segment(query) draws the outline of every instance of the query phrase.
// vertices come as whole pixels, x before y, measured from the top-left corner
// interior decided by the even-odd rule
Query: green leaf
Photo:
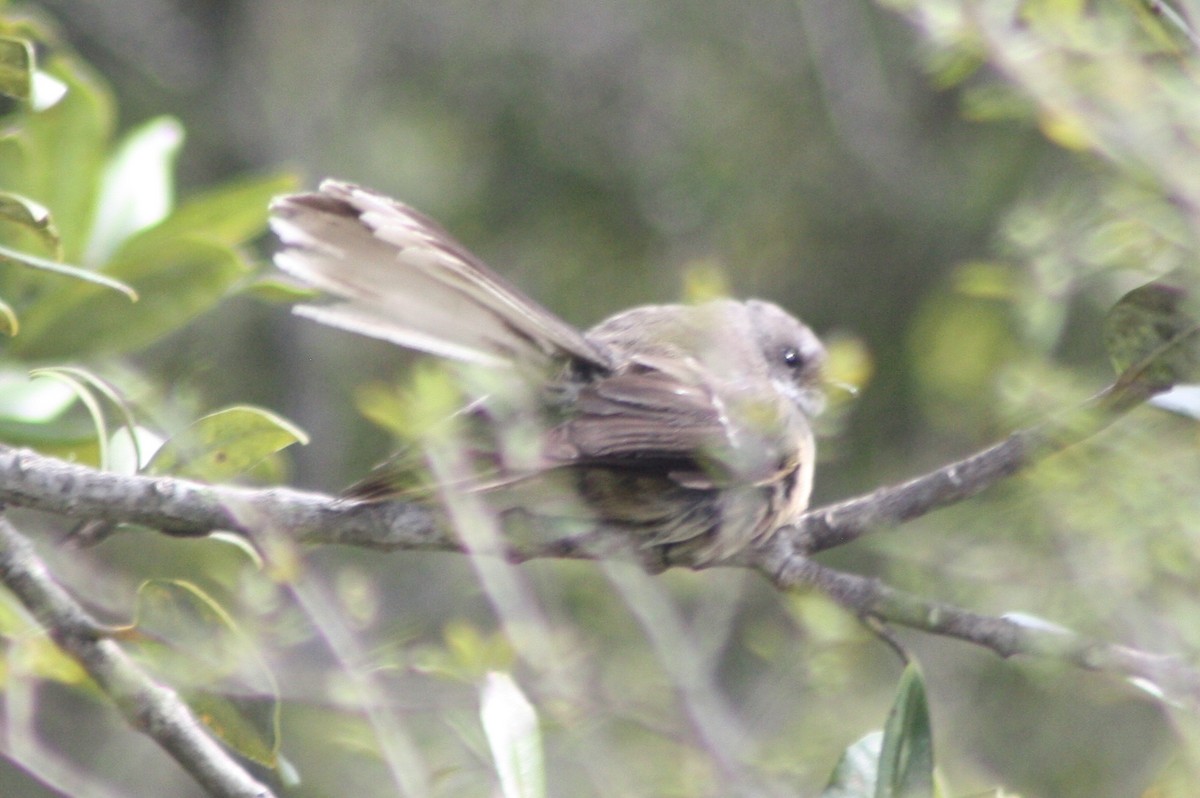
[[[33,370],[30,374],[31,378],[46,377],[66,382],[77,390],[86,390],[89,396],[94,392],[104,397],[117,411],[123,425],[122,430],[128,434],[128,443],[132,451],[132,467],[128,469],[128,473],[135,473],[142,460],[134,412],[127,399],[119,389],[111,383],[86,369],[67,366],[57,366]],[[109,459],[110,455],[105,424],[103,417],[97,424],[97,433],[105,435],[106,440],[99,440],[98,443],[102,457],[102,465],[111,470],[119,470],[116,464]],[[93,415],[100,410],[97,402],[95,411],[87,398],[82,398],[85,405]]]
[[[177,688],[202,722],[240,754],[268,766],[273,766],[278,749],[278,689],[276,680],[254,646],[220,604],[194,584],[179,580],[157,579],[144,582],[138,589],[135,624],[120,635],[133,655]]]
[[[195,196],[184,202],[159,225],[146,233],[145,241],[152,242],[183,236],[202,238],[230,246],[237,246],[259,235],[266,227],[269,203],[274,196],[294,190],[299,180],[291,173],[277,173],[230,182]]]
[[[1200,380],[1200,309],[1185,287],[1166,280],[1159,280],[1139,287],[1124,295],[1108,313],[1104,328],[1104,344],[1119,376],[1119,382],[1125,384],[1137,382],[1155,390],[1163,390],[1181,382],[1195,382]]]
[[[0,141],[0,168],[5,190],[31,198],[51,210],[63,242],[63,259],[79,262],[90,230],[100,176],[108,152],[114,121],[113,103],[107,86],[83,64],[64,55],[50,60],[44,69],[48,77],[61,81],[67,92],[60,101],[42,112],[23,114],[18,121],[15,133]]]
[[[0,440],[9,445],[33,446],[45,451],[49,449],[75,449],[83,445],[96,445],[96,428],[89,415],[67,413],[79,401],[74,387],[55,379],[32,379],[24,372],[0,371]]]
[[[173,117],[157,117],[128,133],[105,165],[99,188],[95,217],[83,258],[83,263],[98,267],[106,262],[123,242],[138,232],[156,225],[168,216],[174,204],[174,164],[184,139],[183,126]]]
[[[203,417],[167,441],[152,458],[146,469],[150,474],[168,474],[214,482],[224,481],[248,471],[265,458],[295,443],[307,443],[308,439],[304,432],[279,416],[255,407],[239,406],[229,408]]]
[[[319,297],[319,292],[312,289],[284,279],[268,276],[254,280],[243,290],[244,294],[269,302],[290,305],[299,302],[310,301]]]
[[[10,337],[18,334],[19,330],[19,321],[13,309],[4,301],[0,299],[0,333]]]
[[[0,220],[15,225],[20,229],[29,233],[44,244],[51,255],[57,258],[61,253],[61,240],[48,209],[44,206],[26,197],[16,194],[0,192]]]
[[[28,100],[32,97],[35,62],[33,46],[28,40],[9,37],[0,37],[0,93],[20,100]]]
[[[134,287],[142,299],[136,304],[88,285],[76,284],[37,304],[22,315],[24,334],[12,341],[12,353],[29,358],[68,358],[93,353],[117,353],[141,347],[182,326],[220,300],[250,268],[240,254],[224,246],[196,239],[174,239],[153,243],[140,234],[123,247],[105,269],[108,276]]]
[[[87,411],[93,423],[98,451],[99,466],[104,469],[109,469],[108,445],[109,437],[106,417],[94,392],[96,388],[86,376],[82,377],[68,369],[43,369],[31,375],[58,381],[70,388]]]
[[[74,266],[49,260],[0,245],[0,262],[8,261],[38,270],[69,277],[94,285],[118,291],[126,296],[128,301],[138,301],[138,294],[132,287],[112,278]]]
[[[875,798],[927,798],[933,795],[933,759],[932,732],[923,678],[916,663],[910,663],[901,678],[895,701],[885,726],[879,762],[879,771],[874,794]]]
[[[820,798],[871,798],[875,796],[879,770],[879,759],[882,746],[883,732],[873,731],[861,738],[846,749],[835,767],[829,783],[820,795]]]
[[[279,751],[279,707],[277,696],[263,696],[247,697],[213,691],[194,689],[182,691],[182,696],[199,720],[227,745],[243,757],[269,768],[276,767]]]
[[[61,383],[52,380],[34,379],[22,371],[0,371],[0,417],[34,423],[46,423],[57,419],[73,405],[76,399],[74,391]]]

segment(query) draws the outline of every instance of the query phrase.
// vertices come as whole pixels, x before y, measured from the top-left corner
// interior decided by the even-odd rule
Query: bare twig
[[[115,641],[104,636],[100,626],[52,577],[27,540],[4,517],[0,515],[0,580],[44,627],[58,646],[78,661],[101,690],[107,694],[131,726],[151,737],[212,795],[245,798],[269,798],[271,791],[255,779],[210,735],[174,691],[153,681]]]
[[[1195,49],[1200,49],[1200,38],[1190,25],[1185,17],[1164,0],[1145,0],[1147,8],[1154,14],[1163,18],[1185,36]]]
[[[1089,438],[1160,390],[1137,381],[1116,383],[1078,408],[1029,428],[1012,433],[1008,438],[984,450],[899,485],[881,488],[869,494],[810,511],[790,530],[780,533],[790,536],[799,552],[811,554],[848,543],[868,533],[896,525],[974,496],[1001,480],[1037,461]]]
[[[839,571],[812,561],[795,550],[787,539],[778,539],[771,547],[763,547],[756,566],[778,588],[786,590],[812,586],[852,613],[983,646],[1002,657],[1033,656],[1065,662],[1081,668],[1123,676],[1194,710],[1200,710],[1200,671],[1179,657],[1162,655],[1088,638],[1068,629],[1045,623],[1024,622],[1011,617],[986,616],[941,603],[926,600],[887,586],[877,579]]]

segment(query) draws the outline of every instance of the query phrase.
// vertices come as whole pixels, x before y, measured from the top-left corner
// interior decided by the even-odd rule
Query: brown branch
[[[211,736],[174,691],[152,680],[115,641],[106,637],[99,625],[53,578],[28,541],[4,517],[0,515],[0,580],[47,631],[58,646],[79,662],[99,688],[108,695],[131,726],[151,737],[211,795],[244,798],[270,798],[272,791],[255,779]]]

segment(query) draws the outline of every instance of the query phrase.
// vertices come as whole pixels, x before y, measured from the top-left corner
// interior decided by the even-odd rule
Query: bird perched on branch
[[[771,302],[720,300],[694,305],[648,305],[621,312],[582,333],[526,296],[420,212],[367,188],[326,180],[317,192],[283,196],[273,202],[271,227],[284,245],[274,258],[280,269],[334,299],[330,304],[300,305],[294,312],[325,324],[499,372],[519,386],[517,407],[490,407],[486,399],[474,405],[476,418],[499,434],[506,426],[533,419],[538,439],[529,456],[513,459],[494,453],[475,487],[493,494],[549,476],[571,484],[592,520],[625,532],[642,546],[685,548],[698,566],[719,561],[798,518],[809,502],[815,454],[811,420],[823,407],[821,372],[825,349],[810,328]],[[360,499],[382,499],[391,492],[386,479],[369,479],[357,492]]]

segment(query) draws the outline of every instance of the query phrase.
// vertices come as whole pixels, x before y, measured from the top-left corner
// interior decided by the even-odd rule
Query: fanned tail
[[[370,190],[352,184],[326,180],[317,192],[283,196],[272,202],[271,228],[286,246],[274,256],[277,266],[294,277],[341,300],[330,304],[297,306],[295,312],[332,326],[456,360],[494,366],[573,359],[603,370],[609,367],[609,355],[587,341],[582,334],[540,306],[484,264],[432,220],[412,208]]]

